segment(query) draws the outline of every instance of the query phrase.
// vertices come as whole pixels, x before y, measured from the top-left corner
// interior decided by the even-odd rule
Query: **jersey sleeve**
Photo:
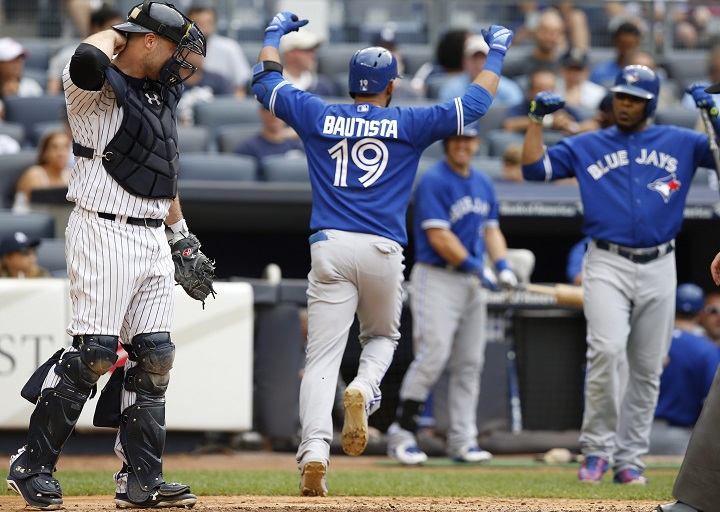
[[[100,90],[85,90],[76,85],[71,79],[69,70],[70,62],[68,62],[65,67],[62,76],[67,108],[68,112],[72,112],[80,114],[89,113],[98,105],[104,105],[108,108],[112,108],[114,101],[114,97],[110,97],[110,89],[107,79]]]
[[[451,229],[451,225],[448,208],[443,199],[445,188],[440,180],[432,173],[422,177],[415,191],[414,206],[414,215],[421,228],[425,230],[433,228]]]
[[[545,164],[545,170],[550,180],[556,180],[575,176],[575,170],[573,165],[577,160],[574,153],[572,145],[575,141],[569,141],[573,137],[564,139],[547,149],[547,161]]]

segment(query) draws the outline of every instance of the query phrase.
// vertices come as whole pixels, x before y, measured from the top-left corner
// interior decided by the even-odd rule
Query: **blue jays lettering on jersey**
[[[381,108],[368,103],[354,104],[328,104],[317,97],[295,88],[278,73],[271,73],[260,79],[270,92],[261,99],[270,112],[287,122],[298,134],[305,146],[311,181],[313,206],[310,226],[312,230],[333,229],[381,235],[406,246],[407,239],[405,214],[421,153],[430,144],[450,135],[462,134],[463,126],[484,114],[492,98],[481,86],[472,85],[466,95],[443,104],[419,108]]]
[[[647,129],[627,135],[614,126],[598,132],[591,132],[564,139],[548,149],[543,163],[545,172],[536,166],[534,173],[525,174],[526,179],[539,181],[577,176],[584,207],[584,234],[594,239],[607,240],[624,246],[641,248],[656,246],[674,238],[681,228],[685,203],[691,181],[697,166],[714,167],[706,135],[685,128],[650,125]],[[523,166],[524,174],[530,167]]]
[[[499,219],[499,209],[492,184],[489,178],[473,169],[468,177],[461,176],[452,170],[443,159],[428,170],[418,185],[415,192],[413,225],[416,244],[416,261],[437,265],[447,263],[430,245],[425,230],[433,227],[449,229],[454,233],[472,256],[482,259],[485,251],[483,231],[486,226],[497,226]]]
[[[693,426],[699,417],[703,404],[711,386],[720,360],[720,354],[714,344],[706,338],[684,330],[674,329],[668,357],[668,363],[664,369],[660,382],[660,392],[655,417],[667,420],[672,426]]]

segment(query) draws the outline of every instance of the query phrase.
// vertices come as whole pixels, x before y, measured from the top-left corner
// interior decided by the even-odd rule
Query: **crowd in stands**
[[[567,135],[606,127],[612,114],[606,89],[623,66],[634,63],[647,65],[658,72],[662,80],[658,111],[686,109],[684,120],[695,116],[693,126],[701,127],[694,104],[683,91],[691,81],[704,80],[711,83],[720,79],[720,35],[711,31],[720,14],[715,7],[674,5],[670,14],[677,51],[671,55],[656,54],[663,41],[649,41],[651,27],[661,21],[662,9],[655,9],[655,20],[646,9],[624,2],[604,2],[602,18],[607,20],[608,47],[593,46],[594,33],[591,25],[598,14],[596,6],[575,6],[570,2],[560,2],[552,7],[543,7],[536,2],[521,2],[514,21],[515,45],[506,62],[492,110],[502,112],[481,121],[483,142],[479,154],[497,161],[497,170],[516,152],[509,146],[519,144],[528,120],[527,113],[530,100],[541,90],[553,90],[565,98],[567,107],[544,120],[557,133],[548,137],[549,145]],[[179,125],[206,130],[207,147],[200,148],[209,153],[227,151],[256,158],[258,180],[266,180],[261,161],[268,156],[283,155],[293,157],[303,153],[302,145],[290,128],[274,121],[259,108],[254,120],[238,119],[237,124],[246,124],[249,129],[237,131],[239,137],[221,145],[215,139],[220,127],[196,122],[195,111],[218,98],[235,98],[238,104],[255,101],[249,93],[250,67],[255,57],[236,40],[218,33],[217,11],[208,3],[192,4],[187,11],[205,33],[208,43],[207,58],[193,60],[199,71],[186,83],[186,91],[179,107]],[[471,28],[449,28],[441,34],[434,49],[427,45],[426,62],[418,61],[416,50],[411,64],[405,56],[405,45],[395,23],[388,23],[366,41],[353,46],[374,45],[386,47],[396,55],[403,79],[396,81],[394,104],[417,104],[448,101],[460,95],[483,67],[488,50],[485,40]],[[42,133],[62,129],[62,113],[46,112],[47,119],[31,134],[14,126],[22,120],[7,117],[3,102],[12,102],[14,97],[36,97],[62,94],[61,74],[78,42],[55,47],[44,71],[45,81],[38,80],[39,73],[25,73],[25,61],[33,50],[14,38],[4,37],[0,39],[0,119],[0,154],[36,148]],[[344,69],[336,75],[322,60],[335,48],[325,37],[308,30],[290,34],[282,40],[281,50],[286,78],[298,88],[335,100],[348,96]],[[103,30],[124,17],[117,2],[109,1],[90,11],[83,2],[65,2],[63,6],[77,37]],[[34,165],[16,184],[17,210],[27,210],[30,188],[61,185],[68,168],[51,170],[46,163]],[[677,66],[667,65],[670,59],[682,59],[683,48],[708,48],[703,74],[696,76],[678,75]],[[494,180],[522,181],[517,172],[489,172]],[[182,149],[184,132],[188,138],[199,131],[180,131],[180,144]],[[428,151],[427,158],[437,158],[442,153]]]

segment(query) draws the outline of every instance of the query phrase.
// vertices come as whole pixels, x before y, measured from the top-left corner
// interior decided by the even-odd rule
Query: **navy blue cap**
[[[35,247],[39,245],[40,241],[39,239],[30,238],[24,233],[19,231],[3,238],[0,242],[0,257],[1,257],[14,252],[19,252],[30,247]]]

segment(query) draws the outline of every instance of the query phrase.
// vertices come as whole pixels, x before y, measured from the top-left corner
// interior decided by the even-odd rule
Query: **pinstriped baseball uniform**
[[[165,219],[171,203],[171,199],[146,199],[128,193],[104,169],[100,156],[92,159],[78,158],[71,174],[67,198],[76,203],[66,230],[66,252],[72,309],[72,320],[66,331],[72,336],[95,333],[118,336],[125,345],[138,333],[167,332],[171,330],[174,301],[174,267],[163,227],[150,228],[122,223],[124,217]],[[117,132],[122,119],[122,108],[117,106],[114,92],[107,81],[99,91],[82,90],[73,84],[66,66],[63,77],[69,121],[75,142],[87,147],[104,148]],[[122,390],[122,411],[135,402],[135,392]],[[56,386],[60,378],[54,371],[49,371],[42,389]],[[98,218],[98,212],[116,214],[116,220]],[[115,452],[126,462],[118,440]],[[125,364],[126,371],[137,364],[129,360]]]

